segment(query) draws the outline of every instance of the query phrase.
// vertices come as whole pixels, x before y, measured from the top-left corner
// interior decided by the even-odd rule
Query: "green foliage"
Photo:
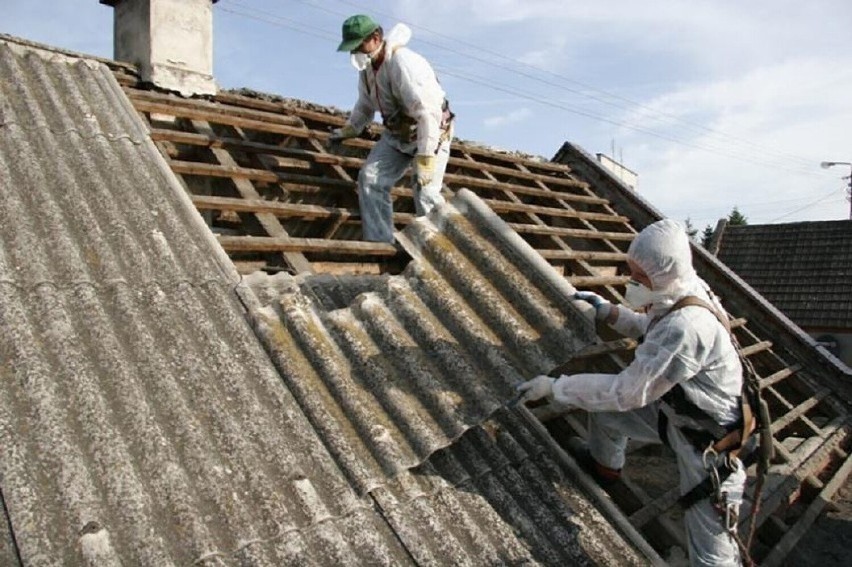
[[[701,245],[708,249],[710,248],[710,244],[713,238],[714,230],[710,225],[706,225],[702,233],[701,240]]]
[[[748,219],[740,212],[735,205],[728,217],[728,224],[732,226],[740,226],[748,224]]]

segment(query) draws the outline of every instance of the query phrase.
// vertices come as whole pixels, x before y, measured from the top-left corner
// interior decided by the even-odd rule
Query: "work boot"
[[[568,451],[574,458],[583,470],[589,474],[600,486],[606,488],[611,486],[619,480],[621,475],[621,470],[607,467],[597,462],[591,455],[587,442],[579,437],[571,437],[568,441],[567,447]]]

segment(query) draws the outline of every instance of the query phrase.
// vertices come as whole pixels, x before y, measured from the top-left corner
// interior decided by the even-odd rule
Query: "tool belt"
[[[719,444],[716,450],[720,452],[740,446],[743,427],[742,419],[726,427],[720,425],[696,405],[688,400],[681,385],[677,384],[663,396],[658,418],[658,433],[664,444],[669,445],[667,437],[667,430],[669,423],[675,426],[694,447],[700,452],[709,446],[715,447]]]
[[[383,125],[399,140],[404,143],[408,143],[416,140],[417,134],[417,121],[401,111],[388,118],[383,119]],[[455,116],[450,110],[448,101],[445,99],[442,106],[442,114],[440,126],[441,133],[439,138],[440,142],[450,141],[452,134],[452,123]]]

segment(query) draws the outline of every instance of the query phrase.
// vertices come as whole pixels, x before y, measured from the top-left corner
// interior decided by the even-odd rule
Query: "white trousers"
[[[360,171],[358,179],[359,204],[362,223],[363,239],[370,241],[393,243],[394,239],[393,208],[391,189],[402,177],[413,161],[416,148],[416,142],[403,145],[386,130],[370,152]],[[450,153],[451,141],[447,140],[440,143],[436,156],[434,177],[428,185],[420,187],[413,169],[411,184],[414,193],[415,215],[420,216],[428,214],[435,206],[444,202],[441,192],[443,179]]]
[[[589,447],[592,457],[602,465],[620,470],[625,464],[625,454],[628,438],[643,442],[661,442],[657,429],[658,405],[655,403],[640,409],[627,412],[589,412]],[[690,564],[694,566],[740,566],[741,562],[738,546],[730,534],[725,530],[719,513],[714,508],[709,499],[704,499],[689,508],[685,513],[685,526],[688,540]],[[680,490],[683,495],[707,477],[702,456],[676,428],[669,424],[667,431],[668,440],[677,457]],[[738,512],[742,500],[746,477],[744,466],[739,462],[740,467],[721,484],[720,492],[727,492],[727,503]],[[719,457],[716,465],[721,466],[723,457]]]

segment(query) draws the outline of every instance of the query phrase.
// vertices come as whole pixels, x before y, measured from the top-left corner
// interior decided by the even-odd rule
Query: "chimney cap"
[[[99,0],[101,4],[107,5],[111,7],[116,7],[114,6],[122,0]],[[214,4],[216,3],[220,0],[210,0]]]

